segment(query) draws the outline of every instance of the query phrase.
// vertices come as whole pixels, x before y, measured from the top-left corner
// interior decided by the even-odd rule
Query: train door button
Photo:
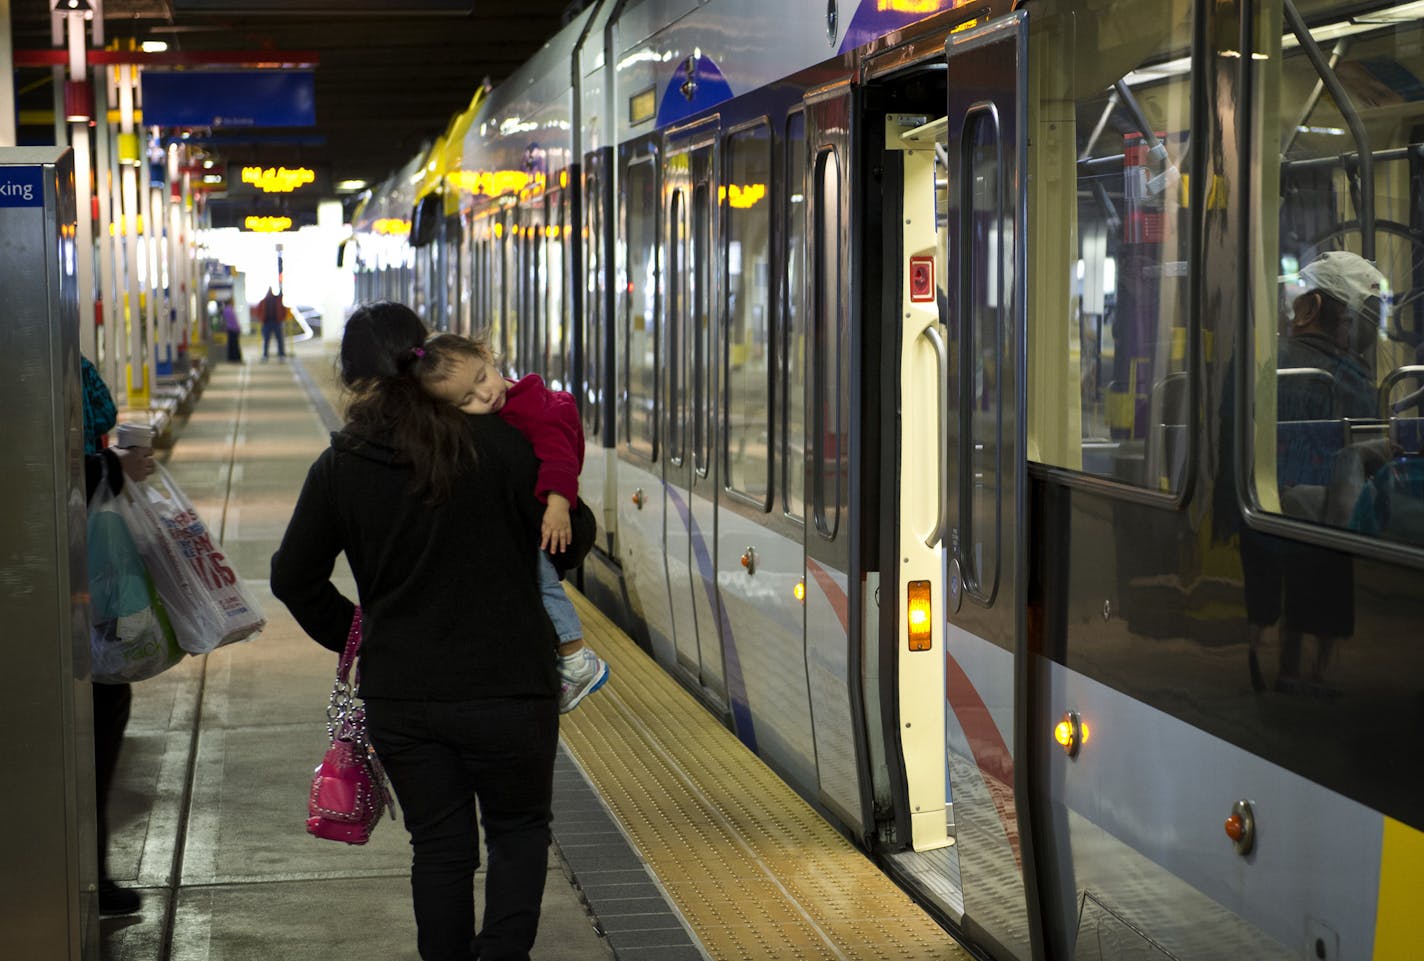
[[[960,565],[958,559],[950,559],[948,565],[947,588],[947,607],[948,613],[953,614],[959,611],[962,601],[963,579]]]

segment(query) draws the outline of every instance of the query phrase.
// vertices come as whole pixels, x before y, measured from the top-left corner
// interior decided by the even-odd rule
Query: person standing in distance
[[[262,325],[263,351],[262,358],[263,363],[269,358],[271,339],[276,338],[279,360],[285,360],[285,322],[286,310],[282,295],[269,287],[258,307]]]

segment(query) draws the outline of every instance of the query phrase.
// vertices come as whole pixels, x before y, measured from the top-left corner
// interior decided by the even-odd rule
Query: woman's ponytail
[[[425,349],[426,327],[409,307],[392,301],[359,306],[347,321],[340,352],[342,385],[352,394],[348,409],[349,425],[360,435],[386,436],[410,461],[413,471],[413,487],[434,502],[448,498],[459,472],[475,462],[476,454],[467,419],[459,410],[430,396],[420,385],[440,359]]]

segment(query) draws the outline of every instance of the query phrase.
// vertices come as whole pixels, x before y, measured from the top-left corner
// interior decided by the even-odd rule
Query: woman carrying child
[[[343,648],[355,605],[330,582],[336,556],[345,552],[364,612],[359,694],[365,701],[368,733],[398,798],[413,849],[411,883],[420,957],[426,961],[527,961],[536,936],[547,865],[558,717],[554,630],[541,605],[536,559],[544,507],[534,496],[538,465],[528,441],[497,416],[469,416],[425,393],[416,374],[428,332],[417,316],[403,304],[379,303],[358,308],[347,322],[341,346],[341,380],[351,393],[346,424],[312,466],[271,569],[271,588],[309,635],[335,653]],[[483,924],[474,934],[473,877],[480,860],[476,801],[489,853]]]
[[[581,420],[573,397],[566,392],[550,390],[536,373],[511,382],[499,373],[493,353],[486,341],[442,332],[425,342],[413,369],[426,392],[468,414],[496,414],[528,439],[540,464],[534,496],[545,503],[538,556],[541,596],[559,637],[560,712],[566,714],[605,683],[609,672],[607,664],[585,645],[578,616],[560,584],[560,575],[549,555],[565,553],[572,540],[571,510],[577,505],[578,478],[583,464],[584,442]]]

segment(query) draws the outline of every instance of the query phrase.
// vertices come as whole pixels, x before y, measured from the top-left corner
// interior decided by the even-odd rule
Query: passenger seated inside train
[[[1348,419],[1366,419],[1378,417],[1374,383],[1361,350],[1377,328],[1368,318],[1379,311],[1381,292],[1389,286],[1377,268],[1355,253],[1329,250],[1299,270],[1302,289],[1293,300],[1289,329],[1279,345],[1277,358],[1278,478],[1283,513],[1315,521],[1325,521],[1329,476],[1334,458],[1347,444]]]
[[[1300,270],[1303,289],[1293,300],[1289,327],[1278,351],[1277,392],[1278,401],[1277,468],[1281,510],[1287,515],[1397,541],[1424,543],[1424,418],[1399,416],[1424,402],[1421,389],[1391,404],[1389,394],[1393,383],[1416,373],[1413,367],[1397,369],[1376,389],[1368,357],[1380,326],[1381,294],[1390,284],[1375,266],[1354,253],[1331,250]]]

